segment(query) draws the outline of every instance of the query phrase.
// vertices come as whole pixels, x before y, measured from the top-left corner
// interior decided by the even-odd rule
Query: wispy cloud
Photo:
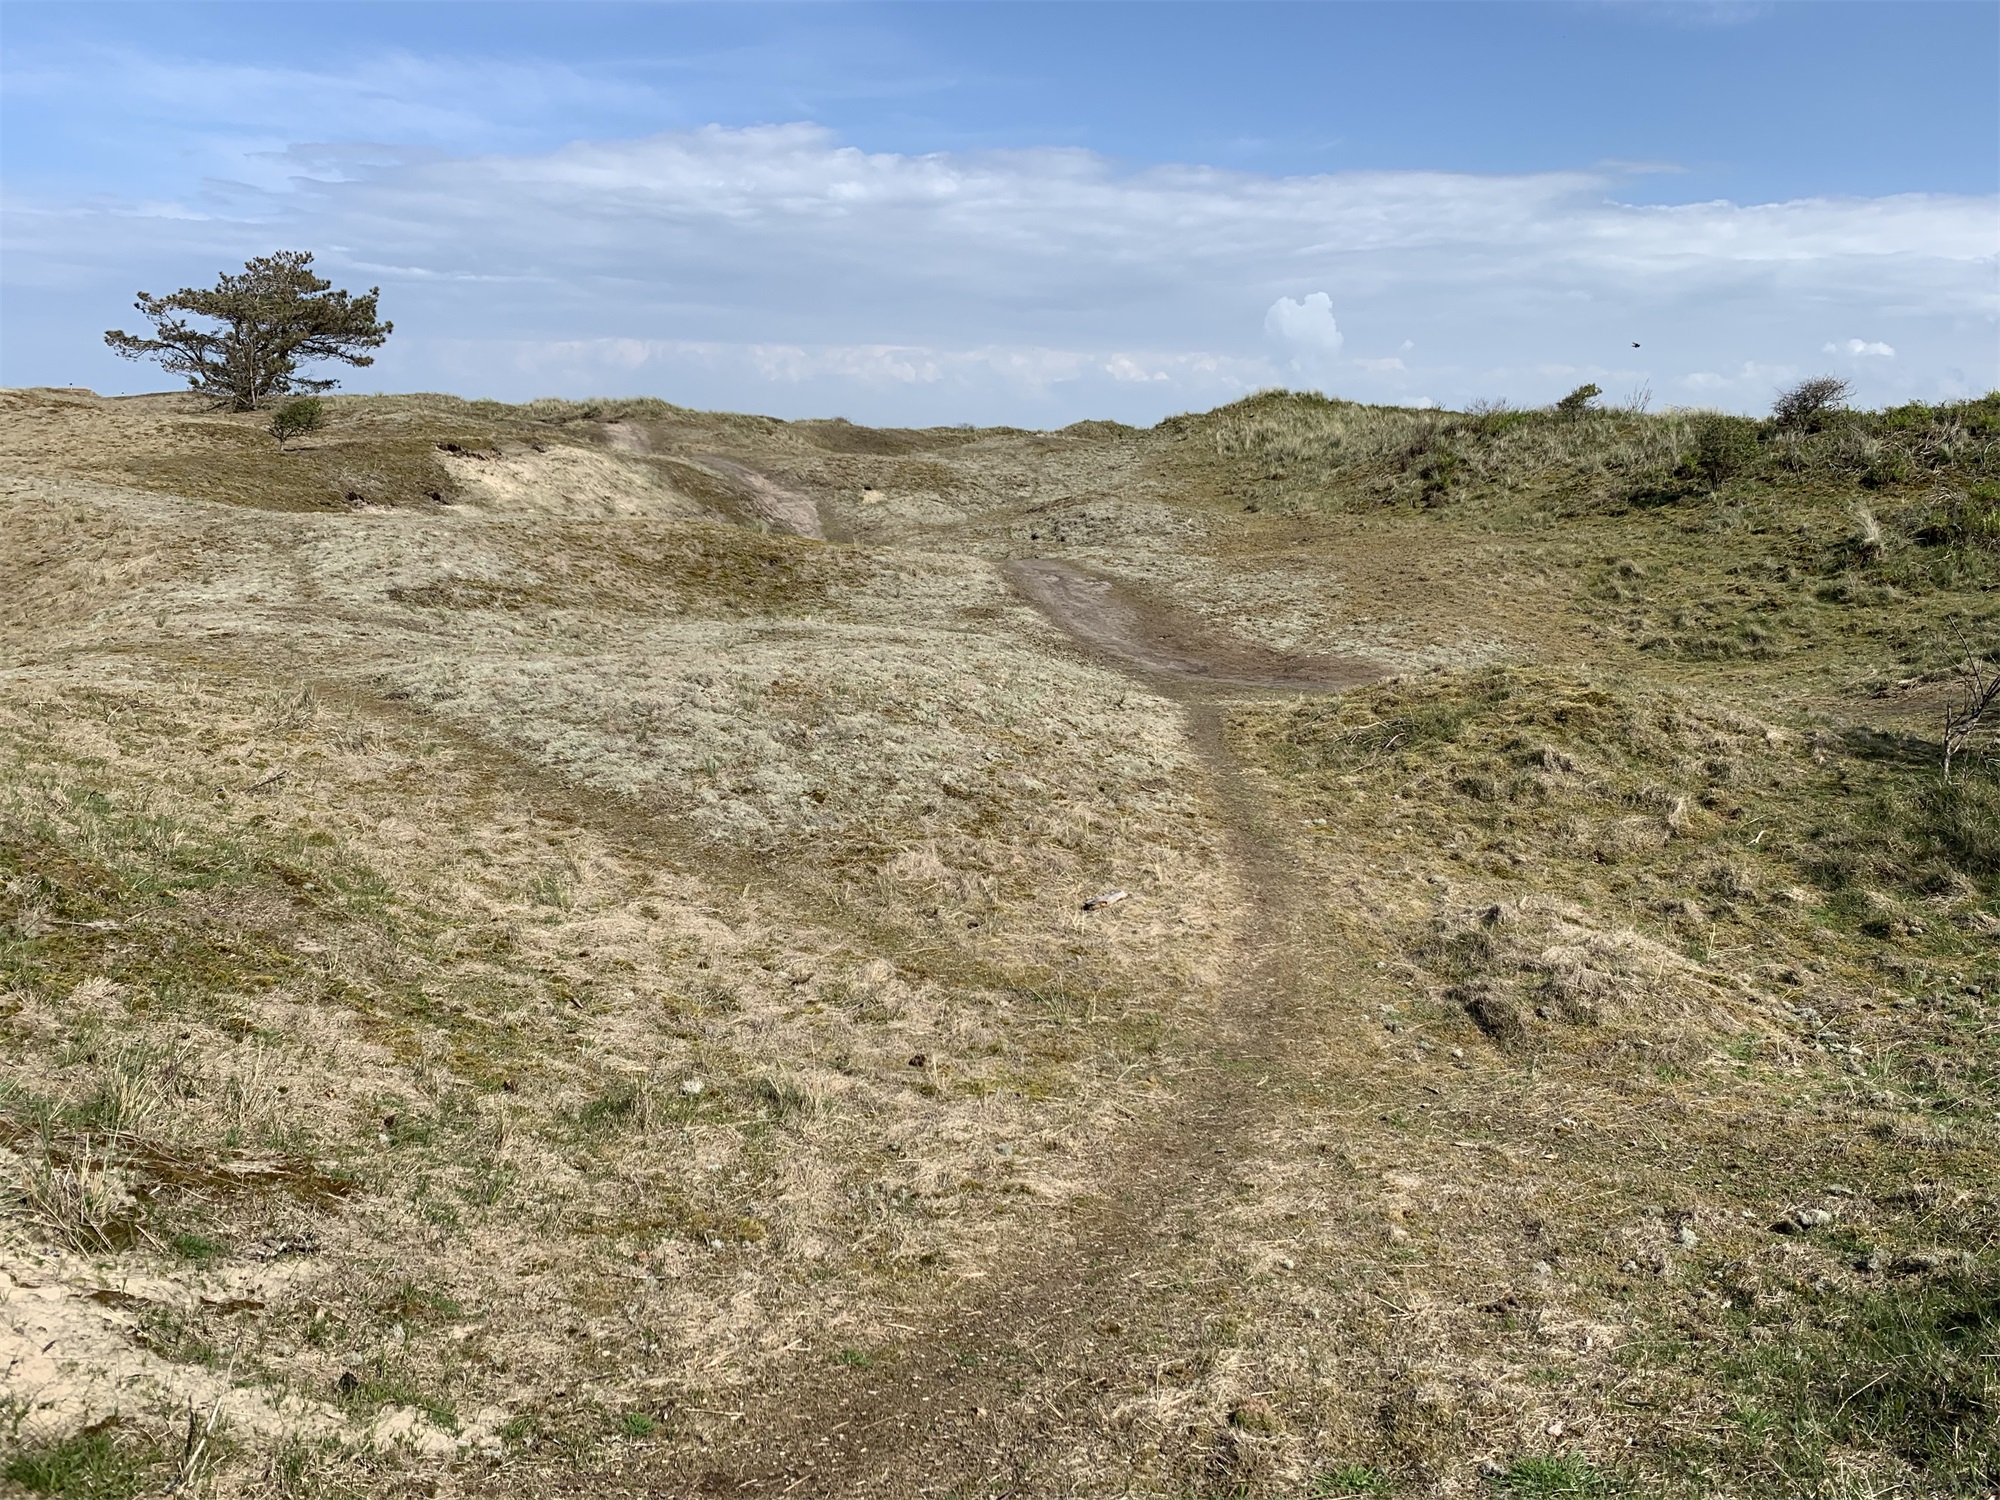
[[[1190,165],[1125,172],[1103,157],[1071,148],[952,155],[863,152],[809,123],[574,142],[551,150],[478,152],[346,145],[273,147],[271,175],[235,196],[205,188],[180,202],[16,200],[8,206],[8,278],[73,311],[80,338],[114,318],[134,286],[191,279],[279,243],[312,246],[344,278],[381,284],[400,331],[375,373],[388,385],[470,384],[495,395],[642,387],[697,404],[828,410],[887,419],[1149,417],[1274,381],[1306,382],[1372,399],[1547,399],[1585,378],[1618,390],[1645,382],[1746,405],[1768,399],[1749,377],[1712,372],[1798,366],[1824,353],[1827,317],[1891,333],[1902,357],[1867,361],[1883,392],[1994,380],[1996,200],[1932,195],[1637,207],[1615,201],[1613,179],[1588,173],[1482,176],[1397,171],[1280,178]],[[1839,345],[1856,360],[1890,348],[1880,339]]]

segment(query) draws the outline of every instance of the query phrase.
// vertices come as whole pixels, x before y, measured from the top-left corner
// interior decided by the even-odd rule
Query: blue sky
[[[397,337],[347,389],[448,389],[471,395],[654,393],[685,404],[886,422],[1148,420],[1278,383],[1397,402],[1546,401],[1585,379],[1659,403],[1761,409],[1779,383],[1828,368],[1851,376],[1869,401],[1977,393],[2000,381],[2000,8],[1990,4],[605,5],[7,4],[1,7],[0,381],[160,389],[158,373],[110,358],[100,331],[132,324],[131,291],[178,287],[277,246],[311,248],[342,285],[380,285]]]

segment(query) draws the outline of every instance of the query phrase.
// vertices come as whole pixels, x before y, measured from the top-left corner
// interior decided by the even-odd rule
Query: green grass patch
[[[170,1235],[165,1243],[176,1256],[198,1267],[206,1267],[223,1258],[230,1252],[228,1246],[201,1234],[192,1232],[183,1232]]]
[[[402,1373],[389,1370],[384,1362],[377,1360],[368,1371],[347,1370],[335,1381],[334,1392],[338,1404],[357,1417],[368,1417],[386,1407],[403,1406],[414,1408],[442,1431],[455,1434],[459,1429],[459,1419],[455,1407],[447,1400],[424,1389]]]
[[[1494,1488],[1504,1495],[1522,1500],[1612,1500],[1631,1495],[1632,1491],[1621,1481],[1605,1473],[1587,1460],[1577,1456],[1532,1456],[1518,1459],[1494,1480]]]
[[[121,1500],[155,1491],[165,1467],[162,1454],[156,1448],[105,1430],[86,1431],[60,1439],[24,1444],[0,1464],[0,1477],[27,1494],[58,1497],[62,1500]]]
[[[207,1320],[199,1314],[170,1307],[155,1307],[143,1311],[138,1323],[137,1342],[162,1358],[176,1363],[215,1367],[223,1362],[226,1355],[218,1346]]]
[[[616,1081],[583,1105],[578,1112],[578,1124],[587,1130],[595,1132],[608,1131],[643,1119],[646,1103],[645,1092],[637,1081],[625,1079]]]
[[[1818,883],[1836,891],[1870,886],[1899,887],[1919,895],[1947,894],[1968,881],[1990,896],[2000,894],[2000,766],[1989,759],[1976,760],[1945,782],[1927,744],[1881,736],[1851,738],[1865,762],[1858,794],[1807,831],[1812,851],[1807,869]]]
[[[378,1313],[408,1323],[433,1323],[450,1321],[464,1315],[460,1304],[443,1292],[422,1286],[412,1280],[406,1279],[397,1284],[386,1299],[374,1306]]]
[[[45,788],[39,816],[0,805],[0,987],[62,993],[85,978],[104,977],[134,992],[134,1006],[217,1011],[224,997],[289,985],[327,989],[327,980],[304,963],[296,948],[296,929],[273,927],[270,915],[290,909],[300,924],[315,925],[349,905],[342,891],[350,888],[359,904],[380,905],[368,872],[319,873],[296,862],[304,852],[295,839],[271,850],[251,848],[225,834],[159,815],[121,808],[99,794],[66,794],[61,812],[50,812]],[[199,896],[203,901],[198,918],[185,910]],[[225,914],[230,907],[245,913],[240,923]]]
[[[1744,1396],[1737,1425],[1752,1456],[1803,1489],[1824,1481],[1836,1466],[1835,1451],[1856,1449],[1892,1455],[1933,1495],[1989,1496],[2000,1479],[2000,1266],[1989,1263],[1912,1285],[1898,1286],[1857,1300],[1823,1321],[1823,1329],[1756,1346],[1726,1372]]]

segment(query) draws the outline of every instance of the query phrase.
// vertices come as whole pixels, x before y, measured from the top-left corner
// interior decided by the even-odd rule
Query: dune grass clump
[[[1945,484],[1936,487],[1905,513],[1902,524],[1911,541],[1922,547],[1956,551],[1973,547],[1987,552],[2000,551],[2000,482],[1983,482],[1962,490]]]
[[[1485,404],[1467,411],[1371,406],[1307,393],[1265,392],[1203,416],[1169,419],[1167,431],[1204,442],[1217,460],[1254,466],[1266,481],[1282,481],[1305,502],[1343,507],[1361,501],[1439,506],[1466,498],[1523,491],[1573,495],[1595,507],[1672,505],[1711,497],[1733,485],[1826,482],[1892,492],[1950,477],[1976,482],[2000,477],[2000,396],[1871,412],[1829,406],[1806,418],[1757,420],[1716,412],[1600,407],[1589,398],[1539,411]]]
[[[1814,877],[1831,890],[1844,891],[1875,885],[1900,887],[1921,895],[1949,896],[1969,889],[2000,896],[2000,769],[1983,757],[1949,780],[1941,774],[1934,759],[1920,751],[1879,766],[1867,790],[1846,807],[1807,830],[1813,852],[1807,864]]]
[[[1323,493],[1354,489],[1382,500],[1412,500],[1431,507],[1478,484],[1519,483],[1529,478],[1670,469],[1679,461],[1688,440],[1685,420],[1583,406],[1573,411],[1523,411],[1499,407],[1464,413],[1430,409],[1367,406],[1308,394],[1273,392],[1251,397],[1200,419],[1175,419],[1191,425],[1198,420],[1216,457],[1260,465],[1269,478],[1287,478]]]

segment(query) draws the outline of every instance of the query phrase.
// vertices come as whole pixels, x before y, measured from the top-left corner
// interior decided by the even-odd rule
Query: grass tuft
[[[0,1464],[0,1477],[23,1492],[66,1500],[123,1500],[153,1491],[166,1468],[160,1451],[107,1429],[87,1430],[58,1439],[24,1444]]]
[[[1628,1487],[1580,1456],[1532,1456],[1519,1459],[1493,1481],[1495,1488],[1505,1495],[1525,1500],[1613,1500],[1631,1493]]]
[[[1312,1500],[1329,1500],[1333,1497],[1387,1495],[1394,1493],[1394,1483],[1375,1467],[1357,1464],[1344,1466],[1322,1474],[1313,1481],[1308,1493]]]

